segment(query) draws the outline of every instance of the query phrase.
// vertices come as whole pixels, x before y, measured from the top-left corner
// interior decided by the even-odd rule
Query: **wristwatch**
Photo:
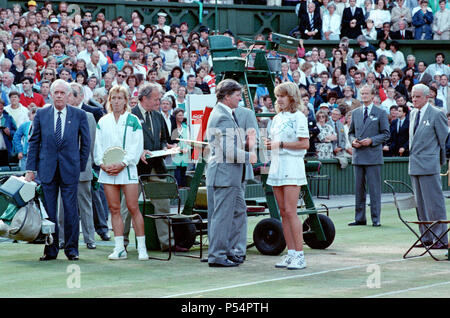
[[[281,141],[280,144],[280,149],[283,149],[283,141]]]

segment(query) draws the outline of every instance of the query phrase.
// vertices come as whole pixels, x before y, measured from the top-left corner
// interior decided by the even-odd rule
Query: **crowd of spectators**
[[[143,24],[143,18],[137,10],[129,17],[120,16],[108,21],[102,11],[95,16],[89,11],[67,15],[68,3],[60,2],[57,6],[47,1],[41,8],[32,0],[27,3],[27,11],[15,4],[12,9],[0,8],[0,68],[1,92],[0,113],[3,138],[0,138],[1,166],[15,160],[26,158],[26,142],[30,121],[37,109],[51,103],[50,86],[57,78],[82,84],[85,103],[103,110],[109,90],[115,85],[122,85],[129,91],[131,108],[138,104],[138,88],[145,82],[158,83],[164,92],[161,111],[171,132],[180,128],[181,122],[173,116],[175,109],[186,118],[186,95],[191,94],[213,94],[215,90],[215,78],[208,40],[210,30],[202,25],[197,32],[187,23],[168,25],[166,12],[160,11],[156,25]],[[276,78],[276,83],[291,81],[299,85],[310,122],[311,142],[310,155],[323,159],[338,158],[343,168],[352,151],[345,134],[351,119],[351,111],[360,105],[359,89],[366,83],[378,90],[374,103],[386,111],[393,126],[405,123],[400,114],[407,118],[411,103],[411,87],[420,81],[432,87],[431,103],[446,112],[450,104],[448,85],[450,69],[445,63],[444,53],[436,53],[436,62],[430,65],[412,55],[404,56],[396,39],[432,36],[441,39],[448,38],[450,23],[446,1],[436,1],[418,5],[415,0],[381,1],[374,3],[370,0],[336,0],[332,2],[325,0],[320,3],[313,1],[295,1],[300,23],[297,32],[297,37],[340,40],[339,44],[329,56],[324,49],[316,48],[306,52],[302,42],[296,56],[282,56],[274,51],[267,51],[267,57],[282,57],[281,71]],[[254,97],[255,112],[275,112],[267,87],[259,87]],[[408,155],[405,146],[399,147],[393,136],[385,148],[385,155],[395,156]],[[222,34],[232,38],[237,48],[249,50],[249,44],[241,41],[229,29]],[[420,11],[424,17],[431,16],[431,34],[425,26],[419,26],[415,21]],[[270,119],[258,117],[260,127],[270,127]],[[255,34],[255,40],[272,40],[270,34]],[[357,39],[359,49],[349,48],[349,39]],[[377,48],[368,42],[378,38]]]
[[[315,0],[301,0],[296,4],[295,11],[299,19],[299,25],[291,33],[296,34],[305,39],[339,40],[344,37],[356,40],[358,36],[363,35],[369,40],[413,40],[432,40],[450,40],[450,4],[445,0],[382,0],[378,1],[366,0],[323,0],[319,2]]]

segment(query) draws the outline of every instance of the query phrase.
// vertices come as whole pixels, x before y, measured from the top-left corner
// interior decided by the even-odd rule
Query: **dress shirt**
[[[64,137],[64,132],[66,120],[67,114],[67,106],[61,110],[61,116],[60,114],[61,120],[61,139],[65,138]],[[53,105],[54,111],[54,130],[56,133],[56,127],[58,116],[58,111]]]

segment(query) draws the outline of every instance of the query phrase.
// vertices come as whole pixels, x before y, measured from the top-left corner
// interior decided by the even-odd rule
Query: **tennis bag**
[[[41,214],[35,203],[31,200],[27,205],[19,209],[16,213],[11,222],[9,230],[9,238],[16,240],[32,242],[37,238],[41,231],[42,223]]]

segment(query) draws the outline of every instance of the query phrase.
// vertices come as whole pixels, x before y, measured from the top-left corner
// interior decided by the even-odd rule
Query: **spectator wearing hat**
[[[446,6],[446,0],[439,0],[439,10],[435,13],[432,28],[434,34],[432,39],[439,40],[450,40],[450,10]]]
[[[166,35],[170,35],[170,26],[166,25],[165,26],[167,15],[167,14],[163,12],[160,12],[156,15],[158,15],[157,21],[158,19],[158,24],[156,25],[156,29],[162,29],[165,33]]]
[[[29,10],[22,15],[26,17],[29,13],[36,13],[37,9],[37,5],[36,1],[32,0],[30,2],[29,0],[27,4],[28,8],[28,9]]]
[[[434,19],[432,9],[428,7],[428,0],[421,0],[419,6],[415,7],[412,11],[412,23],[415,28],[414,32],[415,32],[414,38],[417,40],[421,40],[422,38],[426,40],[431,40],[433,31],[431,25]]]

